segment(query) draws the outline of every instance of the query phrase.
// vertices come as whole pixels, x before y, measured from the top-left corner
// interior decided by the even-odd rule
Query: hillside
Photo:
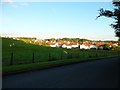
[[[48,60],[49,53],[55,54],[53,55],[55,56],[61,53],[62,51],[62,49],[56,48],[58,49],[54,48],[53,48],[41,46],[30,44],[28,44],[22,41],[18,40],[16,40],[8,38],[2,38],[2,55],[3,65],[8,65],[11,57],[11,53],[13,52],[13,57],[14,55],[13,60],[14,58],[14,63],[28,63],[32,62],[32,55],[34,51],[35,57],[35,61],[44,61]],[[12,46],[13,47],[10,47],[10,43]]]
[[[61,48],[54,48],[43,46],[37,45],[26,43],[22,41],[18,40],[15,40],[11,38],[2,38],[2,62],[3,66],[5,66],[10,65],[11,57],[11,53],[13,53],[13,64],[16,65],[14,64],[32,63],[33,61],[33,52],[34,54],[34,62],[44,62],[57,60],[72,59],[76,59],[74,58],[79,59],[77,58],[81,59],[85,59],[101,57],[114,55],[118,55],[118,51],[99,50],[85,50],[73,49],[69,50]]]

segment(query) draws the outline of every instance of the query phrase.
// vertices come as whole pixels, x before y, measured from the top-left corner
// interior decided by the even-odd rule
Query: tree
[[[106,50],[110,50],[110,45],[108,44],[104,44],[104,45],[103,49]]]
[[[116,29],[115,30],[116,37],[118,37],[119,39],[118,40],[120,41],[120,0],[113,0],[112,3],[115,7],[113,11],[108,10],[104,10],[102,7],[99,11],[99,16],[96,17],[98,18],[102,16],[108,17],[109,18],[113,18],[115,21],[115,23],[111,24],[112,28]]]
[[[53,41],[57,40],[55,38],[51,38],[52,42]]]

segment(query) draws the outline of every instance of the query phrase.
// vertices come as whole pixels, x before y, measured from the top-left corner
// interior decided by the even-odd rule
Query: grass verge
[[[98,57],[86,59],[67,59],[54,61],[44,62],[37,63],[25,64],[16,65],[8,66],[4,66],[2,67],[2,71],[3,77],[6,76],[14,74],[16,74],[29,71],[39,70],[49,68],[60,66],[71,64],[83,62],[90,61],[98,60],[107,58],[118,57],[118,55],[113,55],[115,56],[110,56]]]

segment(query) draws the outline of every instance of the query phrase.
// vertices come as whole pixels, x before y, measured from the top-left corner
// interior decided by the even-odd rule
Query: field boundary
[[[120,57],[120,56],[116,55],[112,56],[100,57],[95,58],[83,59],[68,59],[55,61],[43,62],[38,63],[24,64],[9,66],[4,66],[2,69],[2,76],[4,77],[17,74],[28,72],[33,71],[42,70],[52,68],[61,66],[74,64],[86,62],[98,60],[110,58],[115,58]]]

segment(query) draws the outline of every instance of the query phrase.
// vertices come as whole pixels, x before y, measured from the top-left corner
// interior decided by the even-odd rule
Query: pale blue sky
[[[43,39],[44,38],[53,38],[72,37],[85,38],[95,40],[117,40],[116,36],[115,38],[114,30],[109,26],[113,21],[114,20],[110,19],[103,17],[98,18],[100,19],[95,20],[96,16],[98,16],[99,11],[97,11],[101,8],[109,9],[112,10],[113,8],[111,2],[45,2],[47,3],[39,2],[31,2],[27,3],[23,2],[19,3],[17,2],[15,3],[3,3],[2,6],[2,34],[9,34],[19,36],[35,36]]]

